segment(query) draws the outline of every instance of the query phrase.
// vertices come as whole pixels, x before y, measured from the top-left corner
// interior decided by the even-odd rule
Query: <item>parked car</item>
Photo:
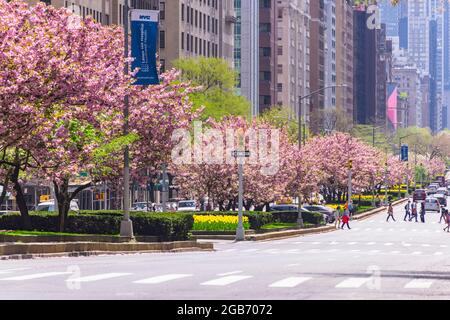
[[[55,201],[53,200],[48,200],[50,201],[40,202],[36,208],[36,211],[42,211],[51,212],[55,211]],[[77,200],[72,200],[70,204],[70,211],[76,211],[78,212],[80,210],[78,204]]]
[[[413,201],[425,201],[427,197],[427,193],[426,191],[422,189],[417,189],[419,190],[414,191],[413,196]]]
[[[152,211],[152,203],[149,203],[149,210],[147,210],[147,202],[135,202],[131,209],[133,211]]]
[[[436,192],[436,194],[441,194],[445,196],[445,197],[449,196],[449,193],[447,189],[448,188],[443,187],[439,188]]]
[[[270,212],[298,212],[298,207],[297,205],[285,204],[282,204],[278,205],[274,205],[270,207]],[[306,209],[305,211],[307,211]]]
[[[441,206],[438,200],[438,199],[432,197],[425,199],[425,210],[428,211],[433,211],[440,212],[441,208]]]
[[[445,195],[441,194],[436,194],[432,196],[432,198],[436,198],[439,202],[441,206],[446,207],[447,207],[447,197]]]
[[[177,211],[182,212],[194,212],[199,211],[199,209],[196,201],[194,200],[184,200],[178,202],[178,207]]]
[[[332,223],[335,221],[334,210],[328,207],[320,205],[306,205],[302,207],[307,210],[313,212],[318,212],[323,214],[326,223]]]

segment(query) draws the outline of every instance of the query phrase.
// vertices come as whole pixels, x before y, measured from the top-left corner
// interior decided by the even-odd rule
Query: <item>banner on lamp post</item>
[[[135,9],[131,11],[131,57],[134,59],[131,66],[133,70],[137,69],[139,70],[135,76],[134,76],[136,80],[133,85],[154,85],[159,84],[159,79],[156,62],[159,15],[159,11],[151,10],[141,10]]]

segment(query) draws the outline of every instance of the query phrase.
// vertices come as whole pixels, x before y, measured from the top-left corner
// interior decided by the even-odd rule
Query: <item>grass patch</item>
[[[297,224],[295,223],[270,223],[265,225],[263,225],[261,229],[270,230],[274,229],[272,230],[287,228],[292,228],[297,227]]]

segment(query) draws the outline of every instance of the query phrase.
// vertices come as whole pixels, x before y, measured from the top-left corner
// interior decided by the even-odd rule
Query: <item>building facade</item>
[[[291,112],[291,118],[298,118],[299,98],[309,93],[310,61],[309,49],[310,37],[310,31],[309,0],[281,0],[278,4],[278,17],[277,58],[278,62],[277,71],[277,90],[278,104],[288,107]],[[306,108],[302,108],[302,118],[308,117]]]
[[[259,2],[256,0],[236,0],[234,1],[236,15],[234,53],[234,64],[235,70],[238,75],[238,89],[240,94],[244,96],[250,101],[252,110],[252,116],[255,117],[259,114],[259,29]]]

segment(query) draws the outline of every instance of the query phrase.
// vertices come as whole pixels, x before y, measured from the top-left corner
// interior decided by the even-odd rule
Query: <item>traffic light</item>
[[[348,163],[348,168],[351,169],[353,168],[353,160],[349,160]]]

